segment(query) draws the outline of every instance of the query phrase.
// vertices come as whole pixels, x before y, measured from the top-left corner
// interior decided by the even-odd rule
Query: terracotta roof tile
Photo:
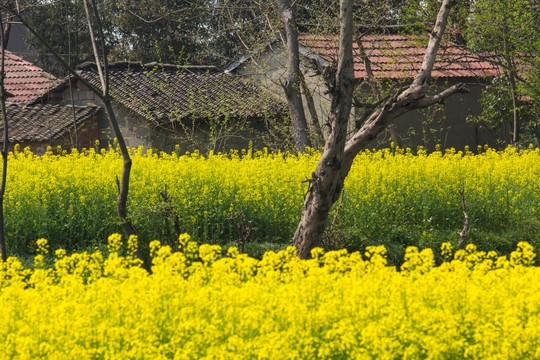
[[[426,44],[420,36],[388,35],[367,35],[362,38],[362,44],[371,64],[375,77],[383,79],[401,79],[414,77],[417,73],[421,66],[425,52]],[[474,77],[497,76],[500,72],[489,62],[477,60],[469,51],[452,44],[441,44],[432,74],[435,77]],[[337,37],[312,35],[300,35],[300,42],[317,54],[330,61],[336,58],[338,52]],[[358,44],[353,43],[354,69],[355,77],[361,78],[366,76],[365,68],[358,49]]]
[[[116,63],[109,66],[109,75],[111,96],[118,102],[151,121],[159,123],[183,119],[202,119],[227,116],[233,118],[257,117],[267,113],[275,113],[283,109],[285,105],[265,94],[259,89],[248,82],[246,78],[221,72],[213,67],[184,67],[162,64]],[[95,86],[100,88],[96,65],[92,63],[80,65],[79,70],[82,76]]]
[[[9,142],[14,143],[28,141],[44,141],[56,139],[64,134],[69,128],[73,126],[73,115],[71,106],[67,106],[47,104],[40,104],[28,105],[11,103],[6,105],[8,120]],[[96,106],[75,106],[75,112],[78,125],[80,124],[98,112],[100,108]],[[3,130],[3,126],[0,126],[0,135]]]
[[[8,101],[17,103],[31,101],[47,92],[58,82],[57,78],[41,69],[6,50],[5,53],[5,69],[6,73],[5,88],[8,93]]]

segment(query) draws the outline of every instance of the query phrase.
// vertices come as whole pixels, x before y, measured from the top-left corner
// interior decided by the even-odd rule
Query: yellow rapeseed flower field
[[[457,152],[451,149],[428,154],[423,150],[398,149],[368,150],[359,154],[346,181],[338,216],[335,223],[341,240],[337,245],[360,250],[370,245],[387,244],[390,258],[402,258],[407,245],[438,247],[442,241],[457,241],[457,233],[463,226],[462,202],[458,191],[464,185],[471,226],[471,240],[483,249],[493,249],[508,254],[519,241],[529,241],[536,246],[540,243],[540,150],[531,148],[523,150],[508,148],[502,152],[484,148],[476,155],[469,151]],[[308,183],[302,181],[310,178],[320,155],[314,151],[298,155],[251,150],[202,156],[196,152],[184,155],[144,152],[140,149],[131,149],[133,164],[128,204],[130,217],[144,240],[160,239],[164,243],[172,229],[173,218],[178,217],[181,230],[190,233],[197,241],[224,245],[238,239],[237,223],[243,219],[253,227],[251,238],[260,242],[289,244],[297,224]],[[120,154],[113,148],[106,150],[88,149],[68,154],[60,149],[57,156],[51,150],[43,156],[36,156],[29,151],[16,148],[10,157],[5,205],[8,249],[11,254],[21,254],[35,251],[35,240],[42,237],[49,239],[51,249],[65,248],[69,252],[75,249],[86,250],[102,243],[109,234],[120,231],[115,209],[116,197],[116,177],[121,175],[122,161]],[[166,190],[170,200],[166,205],[160,193]]]
[[[445,261],[436,267],[433,250],[408,247],[401,272],[386,264],[386,250],[383,246],[367,248],[364,254],[314,249],[312,260],[298,260],[292,247],[277,253],[268,251],[261,260],[250,258],[230,247],[225,256],[217,245],[198,245],[186,234],[180,236],[178,244],[181,251],[177,252],[155,240],[149,245],[153,258],[152,273],[145,271],[134,257],[136,238],[123,244],[120,234],[110,235],[107,253],[76,253],[69,256],[61,249],[51,255],[46,239],[38,240],[34,269],[26,269],[13,256],[0,265],[0,359],[297,359],[540,359],[540,268],[534,266],[535,254],[531,245],[522,241],[509,257],[478,251],[474,245],[455,252],[447,242],[440,248]],[[48,261],[54,261],[51,267],[43,265]]]

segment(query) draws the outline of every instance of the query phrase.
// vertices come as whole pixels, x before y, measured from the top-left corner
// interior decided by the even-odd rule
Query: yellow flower
[[[108,238],[108,246],[109,252],[118,252],[120,249],[122,245],[122,237],[120,234],[116,233],[111,235]]]
[[[48,253],[49,245],[47,240],[43,238],[41,238],[36,241],[36,242],[38,253],[43,255]]]

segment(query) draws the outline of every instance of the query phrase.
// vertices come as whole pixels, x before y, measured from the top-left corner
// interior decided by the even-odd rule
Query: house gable
[[[449,43],[442,43],[433,72],[433,86],[431,91],[438,92],[459,82],[464,82],[471,92],[467,95],[450,97],[443,105],[410,112],[395,120],[397,138],[402,145],[413,147],[422,145],[432,149],[439,143],[443,148],[452,147],[463,149],[465,145],[474,148],[483,144],[497,145],[495,135],[466,122],[467,117],[477,115],[482,111],[480,99],[487,78],[499,75],[499,70],[488,62],[477,59],[474,55],[459,47]],[[420,68],[424,57],[426,44],[420,36],[415,36],[373,34],[364,36],[361,43],[369,60],[374,76],[386,91],[410,83]],[[329,114],[331,100],[327,86],[320,71],[337,59],[338,49],[337,37],[304,34],[299,36],[301,60],[301,70],[311,99],[309,104],[303,88],[304,108],[310,129],[316,129],[313,125],[317,120],[320,130],[325,138],[330,130],[326,125]],[[285,79],[288,66],[286,50],[282,42],[274,42],[258,52],[251,53],[249,57],[234,63],[228,68],[232,73],[250,76],[272,89],[276,96],[284,98],[283,90],[280,85]],[[355,76],[358,80],[367,78],[364,60],[360,55],[358,43],[353,43]],[[354,133],[365,109],[361,108],[353,108],[349,125],[349,135]],[[384,132],[372,146],[388,146],[392,140],[389,132]],[[371,88],[366,81],[358,89],[358,94],[370,98]]]

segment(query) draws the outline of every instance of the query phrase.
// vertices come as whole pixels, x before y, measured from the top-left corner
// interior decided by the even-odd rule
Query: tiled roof
[[[28,105],[11,103],[6,106],[8,121],[9,142],[14,143],[28,141],[33,141],[37,142],[55,139],[63,135],[69,128],[73,126],[73,115],[71,106],[67,106],[47,104],[40,104]],[[80,124],[98,112],[100,108],[96,106],[75,106],[75,112],[78,125]],[[0,126],[0,142],[2,142],[3,127],[4,126]]]
[[[185,67],[152,63],[146,64],[121,62],[110,64],[109,69],[110,91],[115,101],[121,103],[128,108],[153,122],[162,123],[173,120],[188,119],[203,119],[227,116],[233,118],[258,117],[264,114],[275,113],[281,110],[285,105],[272,98],[248,82],[246,78],[221,72],[214,67]],[[92,84],[100,88],[96,65],[92,63],[86,63],[79,67],[80,74]]]
[[[50,74],[6,50],[5,53],[5,69],[6,73],[5,88],[8,93],[8,101],[18,103],[31,101],[47,92],[58,82],[57,78]]]
[[[362,44],[368,58],[369,58],[374,76],[381,79],[395,79],[414,78],[421,66],[427,44],[427,37],[423,42],[420,36],[388,35],[367,35],[362,38]],[[497,76],[499,73],[495,67],[486,61],[481,61],[473,56],[469,51],[452,44],[441,44],[431,76],[448,78]],[[338,48],[337,37],[310,35],[300,35],[300,42],[316,54],[329,61],[337,58]],[[358,49],[358,45],[353,41],[354,70],[356,78],[361,78],[366,76],[365,68]]]

